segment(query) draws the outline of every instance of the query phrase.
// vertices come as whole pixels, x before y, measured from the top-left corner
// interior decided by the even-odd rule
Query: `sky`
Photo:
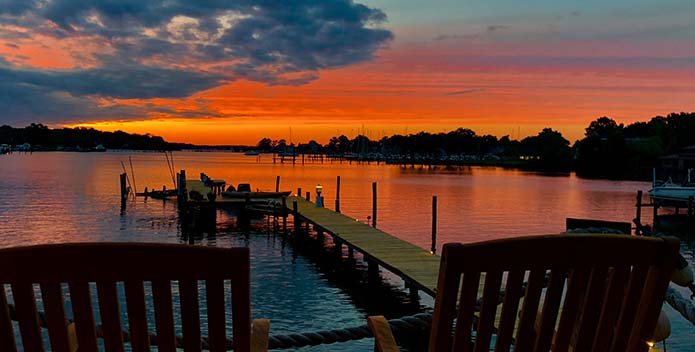
[[[695,0],[514,1],[510,0],[358,0],[242,0],[234,1],[208,0],[0,0],[0,123],[19,127],[38,122],[53,127],[82,126],[164,136],[165,140],[201,144],[254,144],[264,137],[301,143],[313,139],[325,144],[331,136],[364,134],[373,139],[394,134],[449,131],[460,127],[471,128],[479,134],[508,135],[515,139],[537,134],[544,126],[558,130],[571,141],[581,138],[590,121],[605,115],[625,124],[675,112],[695,110]]]

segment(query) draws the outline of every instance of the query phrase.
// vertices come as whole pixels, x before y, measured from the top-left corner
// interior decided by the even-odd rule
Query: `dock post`
[[[409,287],[409,296],[412,304],[419,301],[419,296],[418,289],[412,284],[410,284]]]
[[[657,223],[658,211],[658,204],[656,200],[654,199],[652,200],[653,210],[653,219],[652,234],[655,234],[656,232]]]
[[[376,182],[372,182],[372,199],[373,203],[372,218],[372,225],[375,229],[377,226],[377,184]]]
[[[298,209],[298,205],[296,200],[294,201],[293,202],[293,207],[294,227],[294,232],[297,233],[298,233],[301,223],[299,218]]]
[[[431,249],[431,253],[434,254],[436,253],[436,242],[437,220],[437,196],[433,196],[432,199],[432,228]]]
[[[322,228],[317,228],[316,231],[316,240],[318,243],[322,243],[323,242],[324,232]]]
[[[297,190],[297,197],[300,197],[301,199],[302,194],[302,190],[303,189],[299,188]]]
[[[276,178],[276,183],[275,192],[279,192],[280,178],[279,174]]]
[[[311,194],[308,190],[305,194],[305,198],[308,202],[309,200],[310,202]]]
[[[337,176],[336,194],[335,205],[335,211],[338,213],[340,213],[340,176]]]
[[[642,190],[638,190],[637,192],[636,205],[636,216],[635,221],[637,226],[636,227],[635,234],[637,235],[641,235],[641,224],[642,202],[642,194],[643,194]]]
[[[334,248],[333,248],[335,256],[336,256],[338,260],[342,259],[342,242],[336,237],[334,237],[333,240],[334,244]]]
[[[368,264],[368,280],[370,284],[374,284],[378,282],[379,276],[379,268],[378,264],[372,259],[370,258],[367,260]]]
[[[280,199],[282,199],[282,208],[283,226],[283,230],[284,234],[287,234],[287,206],[286,202],[287,200],[285,196],[284,196]]]
[[[694,198],[693,196],[689,196],[688,199],[688,215],[689,217],[693,217],[695,215],[694,202]]]
[[[186,171],[184,170],[180,170],[179,175],[177,194],[179,198],[179,202],[186,202],[187,200],[186,179]]]
[[[121,173],[120,176],[120,189],[121,199],[123,200],[127,199],[128,195],[128,190],[126,185],[127,181],[127,174],[125,173]]]

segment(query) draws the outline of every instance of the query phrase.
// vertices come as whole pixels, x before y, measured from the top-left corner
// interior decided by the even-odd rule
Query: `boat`
[[[260,155],[260,152],[253,150],[249,150],[245,152],[244,155],[249,156],[256,156]]]
[[[692,169],[688,169],[686,181],[682,184],[675,183],[670,179],[663,183],[657,184],[655,176],[653,180],[653,187],[649,192],[651,199],[683,202],[687,202],[691,197],[695,198],[695,183],[692,182],[691,177]]]
[[[290,195],[291,191],[276,192],[268,191],[251,191],[250,184],[246,183],[241,183],[235,189],[234,186],[229,186],[226,191],[221,192],[222,197],[225,198],[246,199],[247,197],[251,199],[258,199],[277,198],[286,197]]]

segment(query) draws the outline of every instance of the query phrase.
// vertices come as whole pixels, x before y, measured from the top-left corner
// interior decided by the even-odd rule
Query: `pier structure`
[[[301,197],[293,196],[286,199],[287,211],[294,217],[295,229],[303,228],[302,224],[312,226],[317,233],[324,233],[332,238],[337,247],[336,252],[342,254],[343,247],[347,247],[348,257],[353,256],[355,251],[361,253],[367,265],[370,279],[378,275],[379,266],[400,277],[411,291],[411,296],[415,296],[419,289],[434,298],[437,283],[440,261],[439,256],[389,234],[379,229],[349,217],[326,208],[316,207],[314,203]]]

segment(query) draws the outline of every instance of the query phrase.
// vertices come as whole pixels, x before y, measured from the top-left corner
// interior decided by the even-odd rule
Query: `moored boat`
[[[654,176],[653,187],[649,192],[649,194],[652,199],[673,201],[686,202],[692,197],[695,197],[695,183],[692,182],[691,177],[692,170],[688,169],[687,178],[683,184],[679,184],[675,183],[670,180],[657,185],[657,183]]]
[[[276,192],[268,191],[251,191],[250,184],[246,183],[241,183],[235,189],[233,185],[229,186],[225,192],[221,192],[222,197],[227,198],[239,198],[244,199],[248,197],[252,199],[267,198],[277,198],[286,197],[290,195],[291,191]]]

